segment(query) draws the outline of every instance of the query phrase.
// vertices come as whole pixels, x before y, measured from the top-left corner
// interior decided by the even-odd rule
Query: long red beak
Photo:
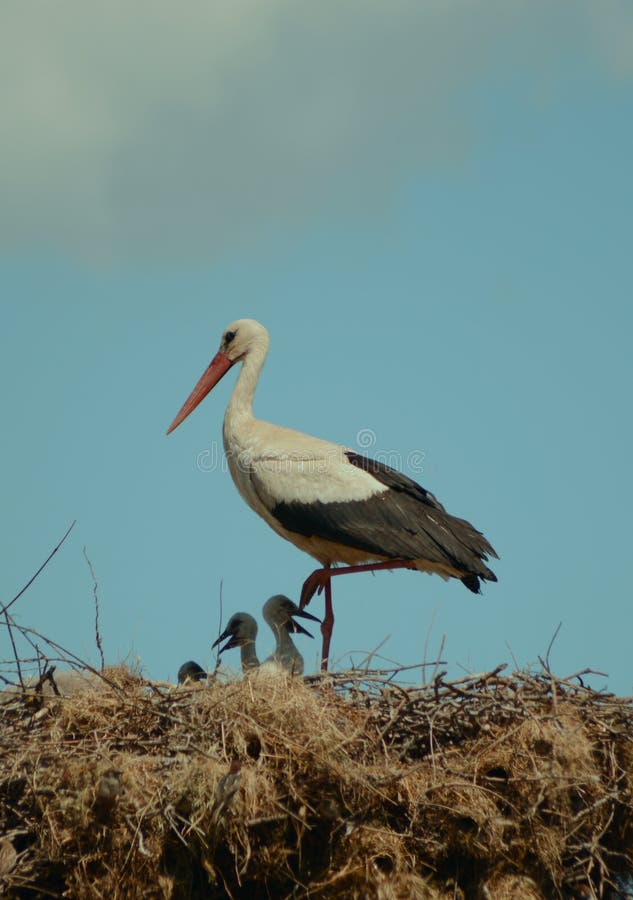
[[[169,434],[178,427],[221,379],[233,364],[226,354],[222,352],[218,352],[213,359],[201,377],[170,426],[167,432]]]

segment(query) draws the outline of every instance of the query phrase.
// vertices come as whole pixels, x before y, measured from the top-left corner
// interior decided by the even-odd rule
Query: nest
[[[14,691],[0,706],[0,895],[7,897],[143,898],[421,898],[491,898],[495,900],[624,896],[633,864],[633,701],[587,689],[579,678],[557,679],[548,672],[504,674],[499,670],[448,682],[440,672],[428,686],[403,686],[388,672],[357,671],[300,679],[260,672],[252,677],[177,688],[148,682],[124,669],[106,670],[69,697],[43,691],[43,680],[29,691]]]

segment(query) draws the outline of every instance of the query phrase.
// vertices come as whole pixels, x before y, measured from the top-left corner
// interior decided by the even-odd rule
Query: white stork
[[[254,418],[252,406],[255,388],[268,351],[268,331],[254,319],[242,319],[230,324],[222,336],[220,348],[167,431],[172,432],[195,408],[235,363],[243,364],[225,413],[223,429],[224,446],[232,478],[245,501],[280,535],[318,560],[322,566],[311,574],[303,585],[299,606],[303,608],[317,591],[325,590],[325,614],[321,628],[323,637],[322,668],[327,669],[330,641],[334,620],[331,597],[331,577],[344,574],[385,569],[407,568],[459,579],[471,592],[480,593],[480,580],[497,581],[495,574],[485,564],[489,556],[498,556],[484,536],[465,520],[451,516],[429,491],[389,466],[363,456],[350,449]]]

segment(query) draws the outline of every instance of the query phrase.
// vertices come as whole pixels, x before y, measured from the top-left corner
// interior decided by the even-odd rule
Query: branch
[[[68,536],[76,523],[76,520],[74,520],[61,540],[49,555],[45,561],[26,584],[11,601],[0,610],[0,614],[5,614],[10,607],[19,599],[35,580],[58,551]]]
[[[93,582],[93,591],[95,607],[95,637],[101,660],[101,666],[102,672],[105,668],[105,663],[99,625],[99,609],[98,584],[92,564],[87,554],[85,545],[83,548],[83,553],[89,568]]]
[[[24,682],[21,668],[20,659],[18,655],[14,637],[12,627],[12,617],[9,615],[6,606],[3,611],[4,616],[8,630],[18,674],[21,687],[24,689]]]

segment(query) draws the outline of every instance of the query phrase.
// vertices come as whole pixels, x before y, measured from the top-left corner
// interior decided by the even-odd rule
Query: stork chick
[[[250,614],[243,612],[238,612],[231,617],[224,631],[212,645],[212,649],[219,645],[222,641],[228,638],[227,643],[219,649],[219,655],[232,648],[240,647],[240,651],[242,671],[246,673],[259,667],[260,663],[256,653],[256,639],[258,628],[256,621]]]
[[[294,620],[295,616],[319,622],[316,617],[299,608],[291,599],[284,595],[274,595],[263,606],[263,617],[273,632],[276,642],[276,647],[272,655],[267,658],[266,663],[274,663],[280,666],[293,675],[302,675],[304,671],[304,660],[291,638],[291,634],[303,634],[312,638],[311,634],[299,623]]]

